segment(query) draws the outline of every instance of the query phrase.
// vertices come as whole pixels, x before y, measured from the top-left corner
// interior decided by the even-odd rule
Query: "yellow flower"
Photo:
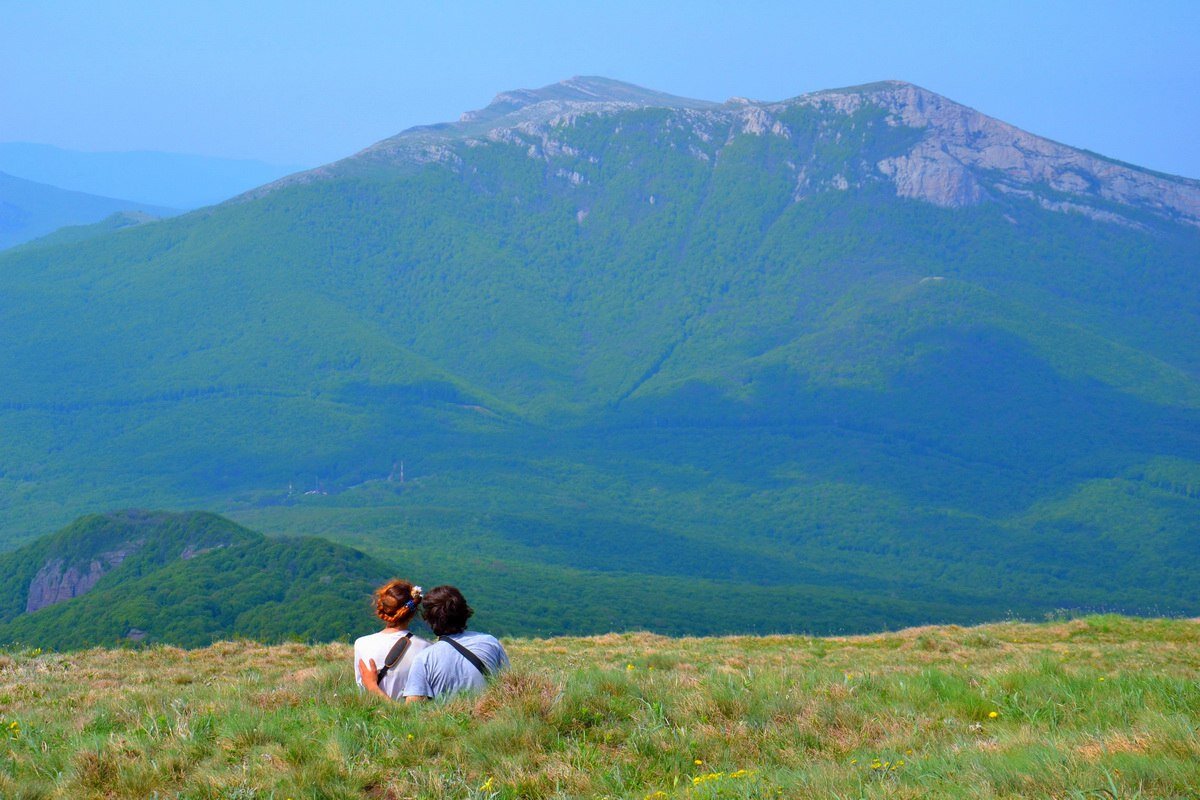
[[[494,787],[494,779],[489,776],[483,784],[479,787],[480,791],[491,791]]]
[[[717,772],[693,777],[693,785],[698,786],[707,782],[720,780],[726,774],[722,772]]]
[[[631,671],[635,670],[636,666],[631,663],[626,665],[626,669],[627,671]]]
[[[996,711],[993,711],[989,712],[988,717],[994,719],[998,717],[1000,714]]]
[[[1099,681],[1101,681],[1101,682],[1105,681],[1105,677],[1101,676],[1100,678],[1099,676]]]
[[[850,763],[852,765],[857,764],[858,762],[858,760],[856,759],[852,759]]]
[[[695,765],[701,765],[704,763],[702,759],[695,759],[694,762]]]
[[[414,739],[414,735],[410,733],[406,735],[408,740],[412,740]]]

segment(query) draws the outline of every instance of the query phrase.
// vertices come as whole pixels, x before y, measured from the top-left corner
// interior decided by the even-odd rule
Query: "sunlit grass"
[[[931,628],[851,638],[768,637],[673,639],[641,634],[506,641],[515,666],[482,695],[416,708],[378,702],[355,691],[346,645],[222,643],[196,652],[164,648],[60,654],[31,651],[0,654],[0,797],[77,798],[551,797],[718,798],[815,797],[1189,797],[1200,782],[1200,623],[1099,617],[1060,623]]]

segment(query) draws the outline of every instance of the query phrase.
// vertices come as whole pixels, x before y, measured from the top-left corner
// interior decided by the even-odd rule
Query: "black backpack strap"
[[[446,636],[441,636],[438,641],[444,641],[452,646],[469,661],[472,665],[476,667],[482,675],[486,678],[490,677],[490,672],[482,660],[467,648],[456,641]]]
[[[409,645],[413,634],[407,631],[392,647],[385,658],[383,666],[377,671],[377,680],[381,682],[388,671],[396,665],[401,660]]]

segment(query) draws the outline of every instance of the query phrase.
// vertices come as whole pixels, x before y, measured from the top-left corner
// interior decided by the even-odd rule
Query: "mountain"
[[[138,198],[141,203],[180,209],[193,209],[219,202],[259,185],[296,171],[299,167],[266,163],[261,161],[148,151],[116,152],[80,152],[34,143],[10,142],[0,144],[0,170],[30,180],[94,194]]]
[[[34,643],[44,648],[67,649],[123,642],[140,642],[200,646],[236,636],[277,641],[289,638],[330,641],[370,627],[369,600],[372,589],[391,574],[388,568],[356,551],[313,538],[271,540],[213,514],[127,511],[85,516],[60,531],[0,557],[0,641]]]
[[[29,181],[0,172],[0,249],[11,247],[45,235],[61,227],[92,224],[118,213],[131,213],[153,218],[178,213],[173,210],[134,201],[92,195]]]
[[[465,113],[457,123],[413,128],[335,164],[283,179],[267,190],[324,176],[356,174],[366,165],[417,165],[431,161],[457,162],[455,145],[519,139],[531,147],[530,157],[572,157],[569,137],[562,135],[582,116],[608,116],[638,109],[667,109],[682,113],[676,121],[703,142],[719,129],[728,139],[740,135],[766,136],[802,146],[808,161],[789,161],[784,168],[795,181],[793,200],[820,191],[858,189],[872,183],[890,183],[897,196],[921,199],[946,208],[975,205],[1007,195],[1031,199],[1043,208],[1134,225],[1138,209],[1192,225],[1200,225],[1200,181],[1155,173],[1037,137],[916,86],[898,81],[814,93],[771,104],[736,98],[723,105],[664,94],[602,78],[577,78],[536,91],[522,90],[500,94],[485,110]],[[858,150],[852,159],[819,146],[841,143],[841,130],[823,136],[819,129],[827,126],[831,116],[850,120],[851,139],[873,144],[887,157],[874,161],[869,150]],[[876,126],[881,122],[901,135],[891,143]],[[840,165],[841,171],[831,175],[820,174]],[[706,151],[693,142],[697,158]],[[816,115],[825,119],[811,130]]]
[[[412,129],[343,160],[163,223],[0,256],[0,421],[0,537],[11,546],[79,512],[130,505],[209,506],[261,531],[319,534],[364,550],[428,582],[457,582],[495,610],[498,630],[543,634],[641,628],[670,633],[856,631],[936,621],[963,622],[1081,607],[1200,614],[1200,381],[1197,182],[1142,170],[1033,136],[908,83],[886,82],[770,102],[686,100],[603,79],[579,78],[539,90],[511,92],[457,122]]]

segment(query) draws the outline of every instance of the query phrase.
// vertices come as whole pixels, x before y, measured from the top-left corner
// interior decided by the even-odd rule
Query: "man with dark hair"
[[[466,624],[473,612],[460,591],[452,586],[438,586],[425,593],[421,600],[421,613],[428,625],[438,637],[438,642],[418,653],[411,666],[403,691],[406,702],[417,702],[469,690],[482,689],[490,676],[509,666],[509,660],[500,642],[491,635],[466,630]],[[361,670],[364,684],[369,690],[374,663]]]

